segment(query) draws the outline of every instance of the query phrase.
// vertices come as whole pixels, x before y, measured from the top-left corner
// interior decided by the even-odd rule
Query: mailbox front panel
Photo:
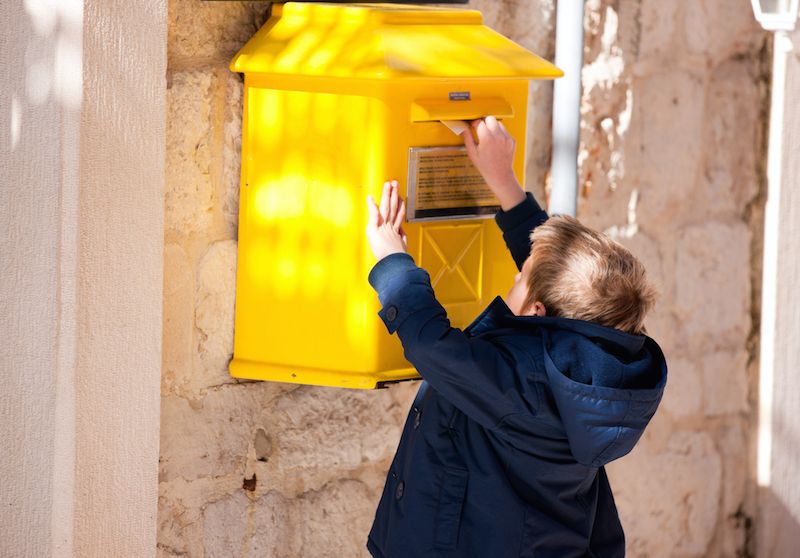
[[[385,103],[370,97],[247,86],[239,233],[235,345],[232,371],[235,375],[332,385],[316,374],[326,371],[337,372],[332,384],[366,388],[358,375],[375,369],[374,346],[380,332],[374,318],[376,299],[366,280],[372,257],[364,240],[366,184],[380,180],[384,149]]]
[[[363,89],[364,95],[350,94],[325,82],[292,83],[293,89],[270,88],[263,80],[246,80],[234,358],[230,372],[237,377],[373,389],[379,383],[419,377],[404,357],[399,341],[388,333],[377,315],[380,303],[365,279],[374,262],[365,237],[367,195],[379,196],[384,180],[399,179],[402,195],[406,198],[410,156],[413,150],[464,145],[436,116],[458,119],[476,118],[482,99],[502,100],[513,111],[502,119],[520,146],[524,146],[528,83],[524,80],[459,82],[412,80]],[[496,295],[505,295],[517,272],[489,213],[469,218],[410,221],[405,225],[411,254],[431,275],[436,295],[446,308],[454,326],[465,327]],[[445,104],[428,103],[426,121],[412,121],[412,111],[418,100],[445,99]],[[523,178],[523,148],[519,148],[514,166],[518,177]],[[470,101],[449,101],[452,91],[468,93]]]

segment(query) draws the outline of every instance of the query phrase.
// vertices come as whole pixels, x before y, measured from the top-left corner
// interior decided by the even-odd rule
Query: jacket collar
[[[560,317],[518,316],[514,314],[501,297],[497,296],[466,329],[465,331],[474,336],[490,330],[501,328],[528,329],[533,330],[543,327],[572,331],[589,338],[599,339],[617,345],[627,352],[635,354],[641,351],[648,336],[629,334],[619,330],[586,321]]]

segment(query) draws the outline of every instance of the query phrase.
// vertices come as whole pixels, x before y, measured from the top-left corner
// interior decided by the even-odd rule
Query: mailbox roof
[[[380,79],[411,78],[555,78],[564,74],[557,67],[482,24],[482,16],[479,11],[448,8],[378,4],[347,5],[328,3],[291,3],[273,5],[271,18],[237,54],[231,63],[231,70],[246,73]]]

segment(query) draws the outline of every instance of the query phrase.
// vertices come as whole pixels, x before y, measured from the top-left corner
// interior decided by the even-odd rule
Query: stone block
[[[390,457],[397,445],[407,410],[396,405],[390,393],[342,390],[304,386],[279,397],[270,411],[264,413],[263,423],[269,424],[275,450],[268,463],[266,490],[278,488],[285,494],[310,488],[317,488],[334,477],[337,471],[342,474],[360,467],[366,462],[384,460]],[[301,473],[305,479],[294,478]]]
[[[639,203],[639,215],[642,223],[648,223],[651,228],[672,225],[681,215],[694,209],[687,201],[697,183],[704,154],[703,137],[703,121],[706,115],[704,106],[705,92],[701,79],[686,72],[673,70],[661,72],[648,78],[642,78],[634,82],[633,97],[633,119],[638,123],[637,134],[626,139],[633,144],[626,152],[628,159],[626,167],[642,180]]]
[[[200,510],[191,508],[184,505],[179,494],[168,484],[161,483],[159,487],[159,503],[157,541],[159,557],[190,556],[202,555],[203,524]]]
[[[743,550],[747,542],[749,534],[742,514],[752,514],[749,503],[746,498],[747,487],[749,478],[748,473],[751,465],[744,419],[734,419],[731,423],[724,426],[718,432],[718,445],[724,465],[722,499],[722,507],[721,512],[724,518],[721,555],[726,556],[739,556],[744,554]]]
[[[247,556],[312,556],[320,558],[369,557],[365,544],[375,510],[370,490],[360,481],[353,479],[343,479],[330,482],[317,491],[310,491],[296,498],[288,499],[276,492],[271,492],[258,500],[256,505],[254,534],[247,547]]]
[[[681,358],[668,359],[668,380],[661,406],[666,411],[676,418],[682,418],[694,416],[700,412],[703,394],[703,382],[704,378],[702,366],[690,359]]]
[[[195,323],[199,336],[197,346],[199,369],[195,370],[196,376],[192,383],[196,386],[203,387],[216,385],[233,381],[228,372],[228,365],[233,352],[233,339],[237,243],[231,239],[212,244],[200,261],[198,269],[195,308]]]
[[[168,4],[168,55],[170,59],[186,58],[212,59],[224,63],[231,59],[238,50],[261,26],[267,17],[270,6],[268,2],[232,2],[220,3],[191,0],[171,0]]]
[[[740,222],[722,223],[712,221],[701,225],[691,226],[681,231],[677,249],[675,272],[676,280],[675,311],[682,325],[681,331],[694,354],[705,354],[720,347],[732,348],[743,347],[750,327],[749,305],[750,289],[749,277],[750,261],[749,255],[750,233],[746,225]]]
[[[261,412],[255,414],[255,426],[249,436],[245,472],[246,478],[256,474],[258,480],[252,495],[256,499],[277,490],[285,498],[298,498],[308,491],[317,490],[333,480],[357,475],[361,480],[364,467],[376,469],[381,486],[374,486],[375,491],[380,489],[391,457],[399,439],[400,426],[405,415],[405,409],[400,410],[387,392],[354,392],[307,386],[286,390],[268,401],[263,401]]]
[[[703,409],[707,416],[712,416],[733,413],[743,413],[748,411],[747,354],[743,348],[738,350],[728,351],[720,350],[704,355],[701,360],[703,383],[704,402]]]
[[[191,370],[193,350],[194,317],[194,277],[190,260],[181,246],[174,244],[166,244],[164,251],[164,289],[162,347],[162,393],[174,392],[187,378],[191,377]]]
[[[220,198],[221,202],[220,208],[227,232],[231,238],[235,238],[237,233],[241,166],[241,158],[243,84],[235,74],[230,74],[225,81],[225,91],[222,160],[222,173]]]
[[[629,148],[630,131],[629,126],[632,109],[632,94],[629,77],[623,76],[622,58],[615,55],[610,57],[602,56],[584,67],[583,78],[585,84],[581,102],[581,128],[580,149],[578,157],[580,170],[579,182],[582,195],[579,199],[580,215],[584,217],[589,214],[596,228],[605,229],[624,222],[626,218],[626,202],[630,203],[630,196],[638,196],[640,187],[635,181],[636,176],[629,176],[626,152]]]
[[[657,342],[666,356],[668,367],[671,366],[673,358],[681,355],[680,351],[685,347],[685,339],[682,334],[678,320],[674,316],[672,310],[672,302],[669,294],[662,294],[657,300],[655,308],[646,318],[645,323],[647,330],[647,334]]]
[[[658,0],[644,0],[641,4],[639,39],[639,55],[641,59],[664,59],[674,55],[677,46],[677,22],[678,14],[681,3],[673,1],[666,2]]]
[[[526,190],[532,192],[541,205],[546,207],[547,199],[545,192],[545,185],[546,177],[549,173],[551,154],[551,110],[553,99],[553,88],[552,83],[540,81],[531,81],[528,105],[527,145],[525,146],[526,152],[524,186]],[[520,145],[518,149],[524,148]]]
[[[585,58],[581,76],[584,92],[596,88],[609,90],[619,83],[625,67],[625,62],[622,49],[619,43],[620,23],[617,11],[612,6],[605,6],[597,11],[593,10],[587,5],[587,21],[586,38],[588,54]],[[601,115],[606,114],[605,108],[599,105],[597,113]]]
[[[642,446],[642,451],[651,454],[663,453],[675,431],[679,428],[676,422],[671,415],[663,410],[662,405],[658,409],[648,425],[644,433],[637,446]]]
[[[743,215],[746,206],[758,193],[761,179],[759,166],[764,154],[761,147],[764,133],[761,110],[763,105],[762,92],[763,84],[759,82],[757,61],[753,59],[728,61],[715,68],[711,74],[707,96],[708,117],[704,123],[704,144],[708,146],[700,186],[692,192],[693,203],[710,214]]]
[[[688,53],[702,55],[713,61],[725,59],[749,50],[758,50],[767,33],[758,25],[749,6],[738,9],[731,9],[729,3],[711,0],[697,0],[683,3],[684,8],[682,18],[683,23],[680,27],[683,35],[683,43]]]
[[[204,556],[211,558],[227,558],[233,556],[239,556],[246,543],[245,537],[251,534],[247,532],[248,525],[253,521],[247,517],[255,512],[255,505],[245,494],[243,489],[228,495],[222,499],[208,504],[203,511],[203,528]]]
[[[626,536],[628,553],[635,556],[705,556],[715,532],[719,514],[719,503],[721,488],[722,462],[708,433],[679,431],[674,433],[663,452],[648,451],[648,447],[640,444],[630,455],[608,466],[609,474]]]
[[[248,447],[256,427],[255,423],[262,405],[255,390],[243,385],[212,389],[201,399],[187,399],[170,395],[162,397],[161,416],[161,455],[159,467],[160,482],[168,482],[177,478],[192,481],[203,478],[214,478],[226,475],[244,475]]]
[[[648,281],[656,288],[660,296],[664,297],[668,287],[665,275],[661,252],[657,240],[643,230],[639,228],[634,215],[629,218],[628,225],[637,225],[635,231],[610,236],[630,251],[645,267]],[[632,209],[629,203],[629,210],[635,213],[635,205]],[[669,301],[663,301],[666,305]]]
[[[167,119],[166,136],[167,146],[165,208],[165,226],[167,231],[183,237],[208,229],[212,222],[212,210],[215,203],[212,176],[212,159],[215,149],[212,132],[214,115],[212,110],[216,91],[214,74],[203,71],[174,72],[167,93]]]
[[[552,60],[554,49],[555,10],[555,0],[545,0],[534,2],[523,0],[470,0],[468,8],[479,10],[483,15],[485,24],[539,55]]]

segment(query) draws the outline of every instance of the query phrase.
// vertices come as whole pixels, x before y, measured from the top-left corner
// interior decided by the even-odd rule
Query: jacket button
[[[404,481],[400,481],[396,488],[395,495],[396,499],[399,500],[403,497],[404,493]]]
[[[414,419],[413,425],[413,429],[416,430],[420,426],[421,420],[421,412],[417,410],[417,413]]]
[[[393,321],[396,319],[397,315],[397,308],[394,306],[389,306],[386,311],[386,317],[388,321]]]

